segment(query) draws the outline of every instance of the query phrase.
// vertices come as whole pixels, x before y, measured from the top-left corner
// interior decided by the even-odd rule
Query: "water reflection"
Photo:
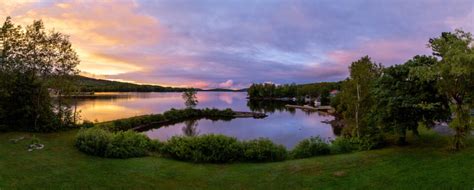
[[[182,129],[183,134],[186,136],[196,136],[200,133],[199,132],[197,128],[198,125],[197,120],[192,119],[184,122],[185,125]]]
[[[247,103],[247,105],[251,111],[258,112],[269,113],[273,113],[277,111],[280,112],[288,112],[292,114],[296,113],[295,112],[295,109],[286,107],[285,105],[292,102],[279,101],[265,100],[259,100],[261,101],[253,100],[249,100]]]
[[[248,101],[246,98],[246,93],[234,92],[198,92],[197,96],[199,103],[197,108],[201,108],[212,107],[221,109],[230,108],[237,111],[255,111],[268,113],[269,117],[263,119],[243,118],[234,119],[229,121],[193,120],[143,132],[151,138],[155,139],[166,140],[176,135],[185,135],[192,136],[213,133],[236,137],[241,140],[248,140],[262,137],[266,137],[279,144],[282,144],[290,148],[296,145],[300,140],[314,136],[320,136],[323,138],[335,138],[333,130],[330,125],[321,121],[333,120],[333,117],[320,112],[309,112],[296,109],[290,109],[285,107],[286,102],[268,101]],[[181,96],[181,93],[120,93],[116,96],[108,98],[81,99],[78,103],[78,109],[82,110],[81,114],[83,119],[104,121],[128,117],[145,114],[157,113],[161,113],[172,108],[184,108],[184,101]]]

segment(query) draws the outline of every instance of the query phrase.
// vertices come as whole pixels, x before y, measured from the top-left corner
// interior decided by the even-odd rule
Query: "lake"
[[[195,121],[189,121],[155,129],[143,132],[152,139],[159,139],[164,141],[176,135],[196,135],[213,133],[236,137],[240,140],[245,140],[256,139],[261,137],[270,139],[277,144],[281,144],[289,148],[294,147],[299,141],[312,136],[319,136],[326,139],[335,137],[332,127],[322,121],[333,120],[332,116],[319,112],[307,112],[296,109],[289,109],[285,107],[286,102],[256,101],[248,101],[246,98],[246,92],[198,92],[197,96],[199,103],[197,108],[217,108],[221,109],[230,108],[236,111],[255,111],[268,113],[268,117],[263,119],[245,118],[239,118],[228,121],[213,121],[204,119]],[[79,99],[77,103],[78,110],[81,110],[81,119],[94,121],[105,121],[147,114],[158,113],[162,113],[172,108],[184,108],[184,101],[181,96],[181,93],[96,93],[98,97],[92,98]]]

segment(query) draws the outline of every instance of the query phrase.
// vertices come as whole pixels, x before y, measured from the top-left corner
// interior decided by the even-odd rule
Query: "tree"
[[[472,34],[461,30],[456,30],[453,32],[443,32],[440,37],[430,39],[428,45],[433,51],[433,55],[437,56],[442,59],[432,66],[421,67],[413,70],[413,74],[428,80],[436,80],[436,86],[440,93],[445,94],[448,98],[453,117],[448,125],[456,131],[453,140],[452,148],[459,151],[464,145],[464,139],[469,132],[473,123],[470,113],[473,104],[474,84],[474,54]]]
[[[42,21],[36,21],[24,28],[20,26],[15,26],[8,16],[2,27],[0,33],[3,43],[3,49],[0,60],[0,73],[3,80],[0,84],[4,92],[0,92],[0,105],[5,113],[0,118],[0,123],[16,129],[30,130],[35,131],[49,131],[56,130],[61,127],[72,125],[73,117],[69,112],[70,108],[67,104],[60,104],[53,103],[50,94],[53,91],[65,95],[70,93],[71,87],[66,85],[72,75],[77,74],[76,66],[80,63],[76,53],[72,48],[67,36],[54,31],[46,31]],[[57,101],[62,103],[62,97],[58,96]]]
[[[379,77],[382,69],[382,66],[371,61],[370,57],[365,56],[351,64],[349,68],[350,72],[350,77],[344,81],[341,87],[341,93],[338,94],[340,102],[337,109],[341,111],[347,128],[343,131],[347,135],[359,138],[368,135],[375,126],[370,126],[369,119],[368,117],[375,102],[374,98],[371,92],[372,90],[374,81]]]
[[[183,91],[182,97],[185,101],[185,106],[189,109],[191,109],[195,107],[198,103],[198,101],[196,95],[197,93],[195,89],[190,89],[184,92]]]
[[[412,130],[415,135],[418,136],[418,131],[419,121],[429,127],[434,126],[434,121],[446,121],[450,114],[447,98],[443,94],[439,94],[436,89],[434,80],[428,81],[415,76],[410,76],[410,69],[422,66],[431,66],[437,63],[436,57],[422,56],[415,56],[414,58],[401,65],[392,66],[384,69],[383,74],[377,81],[374,90],[374,94],[377,101],[376,111],[374,112],[374,118],[378,119],[378,124],[391,131],[395,131],[399,136],[398,144],[406,144],[406,134],[407,130]]]

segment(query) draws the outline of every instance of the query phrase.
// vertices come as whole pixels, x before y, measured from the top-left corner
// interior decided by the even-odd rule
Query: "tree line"
[[[355,138],[376,146],[384,141],[384,135],[388,132],[398,135],[398,143],[405,144],[407,131],[411,131],[414,135],[418,137],[418,129],[420,125],[432,128],[436,122],[447,122],[455,132],[452,144],[453,150],[458,150],[464,146],[464,140],[470,133],[473,123],[471,113],[474,97],[474,53],[472,35],[461,30],[456,30],[452,32],[444,32],[438,37],[430,39],[428,45],[433,51],[433,56],[418,55],[402,64],[385,68],[371,60],[368,56],[363,57],[351,64],[349,68],[350,76],[342,82],[341,91],[330,103],[337,109],[337,114],[344,122],[343,135],[350,138]]]
[[[182,92],[188,90],[188,88],[183,88],[167,87],[156,85],[142,85],[123,82],[105,80],[99,79],[95,79],[82,76],[74,76],[74,84],[80,92]]]
[[[247,92],[250,99],[267,99],[290,98],[295,98],[299,99],[303,98],[307,96],[314,98],[320,97],[323,104],[329,104],[330,93],[332,90],[336,90],[340,89],[341,82],[319,82],[321,83],[303,84],[297,85],[293,83],[289,84],[278,85],[271,83],[252,84],[249,88]]]

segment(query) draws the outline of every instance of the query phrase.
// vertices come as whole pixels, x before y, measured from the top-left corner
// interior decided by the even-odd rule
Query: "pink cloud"
[[[353,49],[337,50],[329,52],[327,55],[331,62],[333,62],[339,65],[348,65],[354,61],[358,60],[361,56],[369,55],[374,61],[379,62],[385,65],[401,64],[412,57],[418,54],[429,54],[430,50],[426,48],[426,43],[424,40],[390,39],[382,39],[378,40],[367,40],[363,42],[357,47]]]
[[[166,32],[155,17],[139,12],[138,7],[133,1],[125,1],[118,3],[111,1],[98,1],[93,3],[89,3],[81,1],[68,1],[60,3],[53,3],[31,9],[26,9],[22,7],[32,6],[40,2],[32,1],[29,3],[6,3],[1,10],[0,16],[5,17],[11,15],[16,23],[23,25],[31,24],[32,20],[42,19],[48,29],[53,29],[62,33],[69,35],[73,45],[80,57],[81,63],[78,67],[84,72],[100,75],[111,75],[139,71],[143,70],[143,65],[135,64],[142,61],[143,56],[137,56],[135,53],[131,59],[117,59],[118,56],[130,54],[135,51],[135,48],[141,48],[159,43],[160,40]]]
[[[229,88],[233,87],[234,83],[232,79],[231,81],[230,79],[226,81],[219,84],[219,87],[225,88]]]

